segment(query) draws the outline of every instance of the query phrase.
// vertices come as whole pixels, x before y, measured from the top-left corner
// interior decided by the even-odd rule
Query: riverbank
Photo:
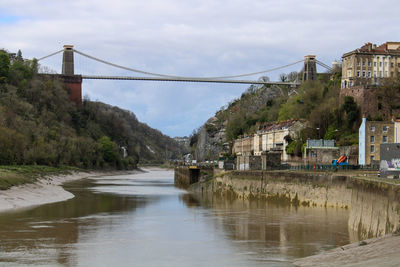
[[[93,171],[89,172],[79,171],[70,171],[63,173],[59,172],[56,174],[50,172],[46,175],[44,171],[41,175],[33,176],[30,178],[26,175],[21,175],[15,172],[9,171],[8,173],[11,175],[9,179],[17,177],[18,179],[22,179],[25,183],[21,185],[14,186],[6,190],[0,190],[0,212],[11,211],[17,209],[57,202],[67,200],[74,197],[73,194],[63,189],[62,184],[66,182],[97,176],[106,175],[113,175],[123,173],[131,173],[138,172],[141,170],[125,171]],[[3,171],[3,176],[5,175]]]
[[[300,259],[293,262],[296,266],[346,266],[350,267],[361,266],[398,266],[400,259],[400,236],[396,235],[387,235],[385,236],[366,240],[339,247],[316,255]]]

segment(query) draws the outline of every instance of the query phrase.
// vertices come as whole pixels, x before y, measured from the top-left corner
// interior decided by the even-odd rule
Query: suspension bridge
[[[63,52],[62,69],[61,78],[70,89],[71,99],[79,104],[81,101],[81,87],[82,79],[101,80],[127,80],[150,81],[185,82],[210,83],[244,84],[259,85],[281,85],[295,87],[307,80],[314,80],[317,78],[316,65],[318,64],[329,71],[333,71],[331,67],[316,59],[316,56],[312,55],[305,56],[304,59],[300,60],[281,66],[260,71],[235,75],[211,77],[190,77],[157,73],[124,66],[107,61],[87,54],[78,50],[74,49],[73,45],[64,45],[64,48],[60,50],[38,59],[39,62]],[[87,58],[109,66],[138,74],[142,76],[117,76],[95,75],[76,75],[74,69],[74,53],[75,53]],[[257,75],[261,75],[270,72],[283,69],[300,63],[304,63],[300,77],[293,81],[271,81],[262,79],[256,80],[243,80],[243,77],[247,77]]]

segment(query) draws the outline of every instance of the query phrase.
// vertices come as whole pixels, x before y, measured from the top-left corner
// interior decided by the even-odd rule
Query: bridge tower
[[[305,56],[303,75],[303,82],[310,80],[315,80],[317,79],[316,64],[316,56],[314,55],[309,55]]]
[[[74,75],[74,54],[73,45],[64,45],[63,59],[62,64],[62,72],[61,77],[67,90],[68,90],[71,101],[75,102],[79,107],[82,103],[82,75]]]
[[[62,75],[74,75],[74,56],[73,45],[64,45],[63,59],[62,64]]]

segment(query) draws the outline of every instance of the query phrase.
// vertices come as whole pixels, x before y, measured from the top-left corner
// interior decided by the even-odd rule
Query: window
[[[388,132],[389,128],[389,126],[383,126],[383,132]]]
[[[374,71],[374,78],[378,77],[377,76],[377,72],[375,71]]]
[[[374,63],[374,67],[378,66],[377,65],[375,61]]]
[[[382,71],[379,71],[379,77],[382,78]]]
[[[371,62],[369,60],[368,65],[370,68],[371,66]]]
[[[400,63],[398,63],[398,67],[400,67]]]
[[[371,78],[371,71],[368,71],[368,77]]]
[[[370,156],[371,162],[371,164],[374,160],[374,156]]]
[[[388,65],[388,62],[385,62],[385,67],[389,66]]]
[[[375,149],[374,145],[371,145],[370,150],[371,153],[374,153],[375,151],[374,147]]]
[[[379,67],[382,67],[382,62],[379,62]]]
[[[394,63],[392,61],[391,66],[392,67],[394,67]]]
[[[374,136],[370,136],[370,143],[374,143],[375,139]]]
[[[373,132],[375,131],[375,126],[370,126],[370,131]]]
[[[357,64],[357,66],[360,66],[360,61],[358,61]]]
[[[387,136],[383,136],[382,142],[384,143],[388,143],[388,137]]]
[[[357,77],[360,77],[360,71],[358,69],[357,73]]]
[[[311,152],[311,157],[316,158],[317,157],[317,153],[315,152]]]
[[[391,75],[391,77],[394,77],[394,72],[392,70]]]
[[[362,63],[362,67],[363,66],[367,65],[365,63],[367,62],[363,61]]]
[[[388,77],[388,71],[385,71],[385,77]]]
[[[362,76],[365,77],[366,77],[366,71],[362,71]]]

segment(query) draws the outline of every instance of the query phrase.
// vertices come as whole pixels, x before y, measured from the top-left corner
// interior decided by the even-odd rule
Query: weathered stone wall
[[[189,169],[186,167],[175,167],[174,172],[174,183],[177,187],[184,188],[188,188],[190,184],[190,176]]]
[[[235,171],[217,174],[215,179],[205,182],[191,185],[189,190],[200,193],[235,196],[239,198],[260,198],[271,200],[287,201],[295,205],[333,207],[350,209],[349,228],[357,232],[361,239],[379,236],[390,233],[398,229],[400,220],[400,204],[399,195],[400,187],[353,177],[327,173],[299,173],[280,171]]]
[[[189,189],[200,193],[206,191],[223,195],[229,191],[240,198],[250,198],[255,197],[269,199],[279,199],[288,201],[294,203],[310,206],[329,206],[347,208],[351,202],[351,190],[347,187],[351,188],[351,182],[348,181],[347,177],[341,176],[328,175],[324,173],[294,173],[282,171],[234,171],[219,175],[210,182],[194,184]]]
[[[383,116],[383,119],[390,119],[390,107],[385,102],[378,99],[376,92],[376,88],[371,88],[363,86],[356,86],[348,88],[341,88],[340,93],[339,99],[342,104],[345,96],[352,96],[357,104],[359,105],[361,110],[361,114],[366,116],[370,115],[371,117],[375,117],[381,115]]]
[[[395,232],[399,228],[400,214],[400,200],[399,195],[400,187],[382,182],[357,179],[353,179],[350,215],[349,220],[349,227],[359,233],[359,236],[366,238],[376,237]]]

